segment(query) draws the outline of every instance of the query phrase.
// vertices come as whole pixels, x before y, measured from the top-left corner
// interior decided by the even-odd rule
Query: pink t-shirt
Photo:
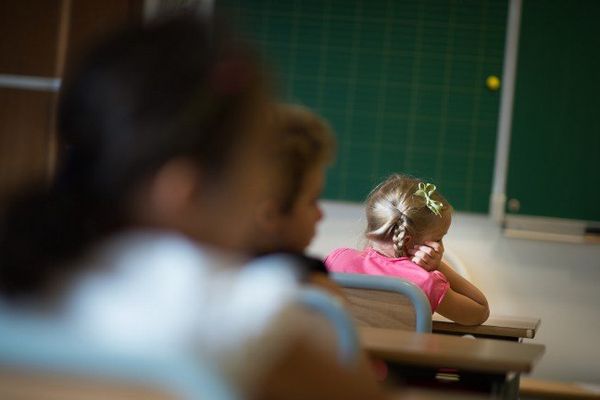
[[[372,275],[382,275],[400,277],[415,284],[423,290],[430,302],[432,312],[434,312],[444,297],[450,286],[446,277],[439,271],[435,271],[429,272],[413,262],[407,257],[393,258],[387,257],[379,253],[372,248],[368,248],[362,251],[348,248],[338,248],[330,253],[325,260],[325,264],[330,272],[365,274]]]

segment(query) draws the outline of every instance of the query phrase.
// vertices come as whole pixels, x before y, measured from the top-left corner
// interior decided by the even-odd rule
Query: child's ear
[[[286,224],[285,216],[281,211],[280,203],[275,199],[266,199],[256,208],[255,217],[255,224],[253,232],[255,237],[250,239],[255,242],[253,251],[266,252],[281,250],[282,239]]]
[[[155,213],[162,214],[167,217],[171,217],[186,210],[194,200],[196,194],[199,190],[201,185],[201,173],[192,163],[184,159],[175,159],[164,165],[155,175],[152,179],[149,185],[149,200]]]
[[[279,228],[281,216],[277,202],[272,199],[264,200],[256,209],[256,220],[258,231],[263,234],[271,235],[276,234]]]

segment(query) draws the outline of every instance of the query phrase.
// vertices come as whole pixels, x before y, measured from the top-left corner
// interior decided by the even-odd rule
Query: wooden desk
[[[530,372],[545,351],[545,345],[518,343],[488,339],[473,339],[448,335],[415,333],[408,331],[366,327],[360,327],[359,334],[363,348],[370,354],[386,361],[394,368],[398,368],[408,384],[412,382],[436,382],[440,368],[451,369],[464,387],[474,387],[497,398],[510,399],[517,399],[520,374]]]
[[[544,352],[546,346],[535,344],[515,343],[486,339],[472,339],[447,335],[431,334],[419,334],[407,331],[365,327],[361,327],[359,331],[362,345],[369,353],[386,360],[407,364],[431,367],[444,367],[468,370],[479,372],[502,373],[513,372],[522,373],[531,371]]]
[[[520,396],[528,398],[562,400],[600,400],[600,386],[596,385],[588,385],[572,382],[562,382],[546,381],[529,378],[523,378],[520,387]]]
[[[434,314],[432,319],[433,321],[432,327],[434,333],[442,333],[459,335],[470,334],[478,337],[499,339],[503,340],[520,341],[523,339],[533,339],[541,323],[540,318],[491,316],[484,324],[477,326],[464,326],[451,321],[443,317],[438,314]]]

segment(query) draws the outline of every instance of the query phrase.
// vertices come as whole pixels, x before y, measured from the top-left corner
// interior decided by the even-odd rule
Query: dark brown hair
[[[266,86],[257,61],[248,47],[224,29],[222,23],[192,15],[179,15],[143,26],[131,27],[118,33],[91,51],[79,69],[65,80],[61,90],[58,119],[61,159],[55,185],[49,189],[41,185],[14,199],[0,222],[0,291],[4,297],[14,299],[36,295],[45,290],[57,280],[73,274],[74,262],[68,262],[108,235],[131,224],[123,205],[138,185],[173,157],[184,157],[195,162],[215,180],[226,169],[258,95],[265,95]]]

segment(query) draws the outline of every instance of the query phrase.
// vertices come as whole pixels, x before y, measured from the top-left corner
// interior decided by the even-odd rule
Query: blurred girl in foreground
[[[259,265],[245,266],[243,251],[252,224],[253,210],[264,197],[271,180],[270,154],[277,137],[269,122],[271,101],[268,85],[257,60],[239,39],[230,37],[217,23],[184,15],[122,32],[92,51],[78,71],[63,82],[58,120],[61,147],[65,149],[55,188],[42,187],[16,198],[4,215],[0,235],[0,292],[6,305],[43,311],[67,320],[74,330],[100,344],[141,352],[180,351],[195,354],[216,367],[244,397],[277,398],[380,398],[379,389],[362,365],[345,368],[339,365],[332,350],[325,348],[313,325],[306,324],[303,311],[291,306],[300,288],[294,273],[285,268],[263,268]]]

